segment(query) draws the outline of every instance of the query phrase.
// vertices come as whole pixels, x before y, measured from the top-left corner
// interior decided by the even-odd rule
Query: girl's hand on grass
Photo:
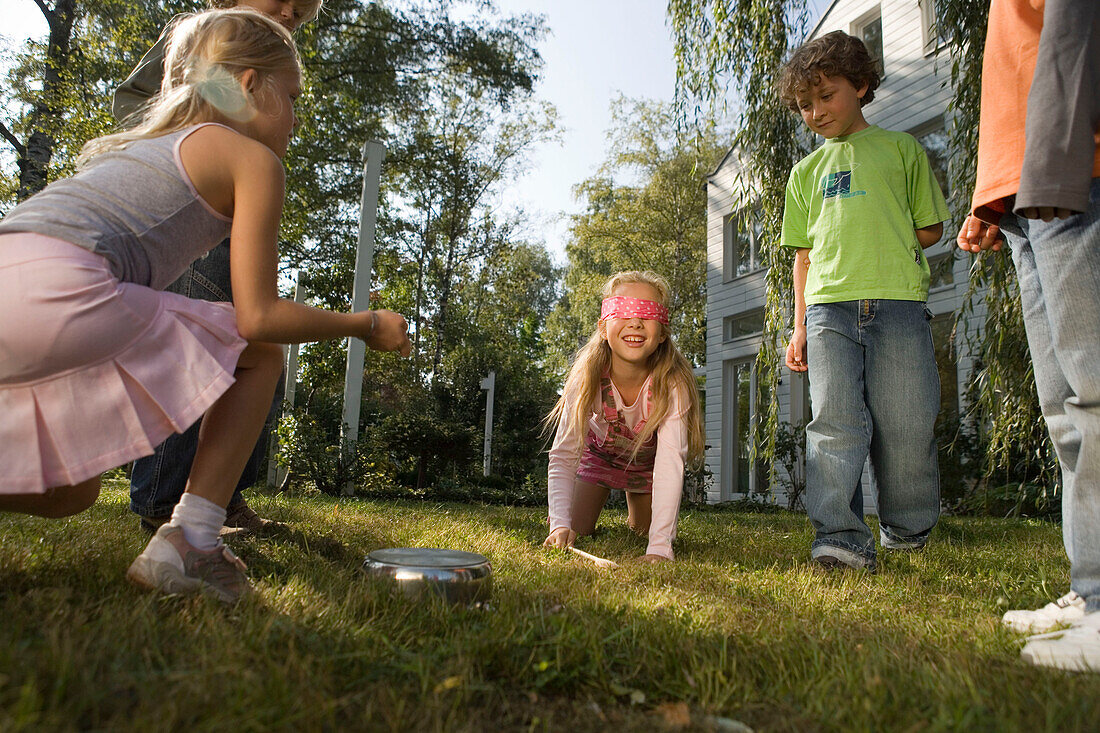
[[[552,547],[564,550],[573,545],[577,536],[573,530],[565,527],[559,527],[551,532],[542,545],[546,547]]]
[[[646,554],[631,561],[636,564],[655,564],[667,562],[671,562],[671,559],[661,555],[653,554]]]

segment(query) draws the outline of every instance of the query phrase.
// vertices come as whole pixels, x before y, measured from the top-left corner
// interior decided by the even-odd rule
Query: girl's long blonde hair
[[[169,40],[161,89],[144,110],[140,123],[131,129],[94,139],[85,144],[77,160],[78,168],[105,152],[123,147],[136,140],[158,137],[199,123],[246,119],[256,112],[241,88],[240,80],[245,71],[252,69],[258,72],[264,85],[269,83],[273,73],[300,70],[298,53],[289,32],[281,25],[257,11],[246,9],[204,11],[187,17],[175,24]]]
[[[697,464],[703,456],[705,439],[702,426],[700,400],[691,364],[676,348],[669,325],[662,325],[662,334],[666,337],[650,358],[651,388],[651,409],[644,428],[636,438],[631,459],[636,455],[639,448],[659,427],[669,413],[673,390],[678,388],[686,408],[682,417],[687,431],[689,465]],[[587,343],[578,351],[565,383],[562,395],[546,419],[545,424],[548,432],[554,430],[567,410],[566,425],[578,442],[583,444],[593,404],[599,396],[601,378],[611,367],[611,351],[602,329],[598,326]],[[669,302],[669,286],[663,277],[651,271],[625,271],[613,275],[603,287],[602,298],[611,297],[620,285],[639,283],[648,284],[657,291],[660,303],[667,307]]]

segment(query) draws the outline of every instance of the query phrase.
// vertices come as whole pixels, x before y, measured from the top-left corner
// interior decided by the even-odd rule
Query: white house
[[[758,389],[754,363],[760,347],[765,297],[765,263],[761,262],[751,222],[752,201],[737,188],[738,154],[732,149],[706,179],[708,197],[708,279],[706,379],[707,391],[705,422],[708,443],[707,464],[714,478],[707,499],[715,503],[766,490],[766,473],[750,465],[749,433],[759,403],[769,398]],[[883,81],[864,113],[870,123],[913,134],[925,148],[947,196],[945,116],[950,95],[950,59],[935,29],[935,0],[833,0],[810,35],[810,39],[838,29],[862,37],[870,51],[882,59]],[[947,267],[937,267],[949,254],[948,246],[958,225],[947,222],[943,241],[926,251],[933,273],[928,305],[935,317],[932,323],[940,369],[943,410],[959,414],[959,389],[969,369],[969,361],[952,353],[951,334],[954,313],[961,305],[967,289],[967,263],[961,259]],[[783,368],[779,388],[780,420],[796,424],[805,423],[810,412],[806,379]],[[865,470],[864,503],[868,512],[874,513],[873,490]]]

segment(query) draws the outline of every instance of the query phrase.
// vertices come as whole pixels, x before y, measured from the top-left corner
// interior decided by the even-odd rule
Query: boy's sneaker
[[[928,539],[927,533],[918,538],[898,538],[887,532],[884,528],[880,527],[880,543],[883,548],[896,551],[918,551],[924,548]]]
[[[1069,593],[1037,610],[1012,610],[1005,613],[1002,620],[1003,624],[1013,630],[1022,633],[1041,633],[1049,631],[1058,625],[1068,625],[1082,618],[1085,614],[1085,603],[1084,599],[1071,590]]]
[[[1030,637],[1020,654],[1023,660],[1034,665],[1061,669],[1069,671],[1096,672],[1100,673],[1100,612],[1085,613],[1067,629]]]
[[[126,577],[139,586],[169,594],[208,593],[224,603],[234,603],[251,591],[244,563],[222,543],[210,551],[200,551],[185,540],[182,528],[165,523],[157,531],[143,552],[132,562]]]
[[[219,535],[225,538],[235,536],[245,532],[249,532],[261,535],[281,532],[290,529],[285,523],[267,519],[260,516],[243,501],[228,507],[225,523]],[[140,516],[140,528],[148,534],[152,535],[156,533],[159,528],[171,520],[171,515],[152,517]]]
[[[811,558],[818,565],[828,570],[847,568],[858,570],[863,570],[874,573],[875,569],[875,563],[873,559],[869,559],[858,553],[841,547],[823,544],[811,548]]]
[[[289,529],[287,524],[261,517],[243,501],[228,506],[225,527],[237,528],[260,535],[281,532]]]

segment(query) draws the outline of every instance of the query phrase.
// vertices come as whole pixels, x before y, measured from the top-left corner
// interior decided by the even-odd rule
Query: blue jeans
[[[155,448],[153,455],[138,459],[133,465],[130,488],[131,510],[144,517],[161,517],[170,515],[184,491],[198,443],[200,420],[183,433],[172,435]],[[229,303],[232,299],[229,266],[229,240],[224,240],[205,257],[198,260],[177,280],[166,289],[194,299]],[[243,502],[242,490],[252,486],[258,481],[260,467],[266,452],[271,427],[281,400],[276,397],[273,401],[268,420],[239,480],[229,506]],[[276,396],[283,392],[276,389]]]
[[[808,371],[813,418],[807,427],[807,471],[806,510],[816,532],[810,553],[815,556],[834,554],[850,564],[875,567],[875,540],[864,520],[860,479],[868,455],[878,492],[877,505],[884,542],[921,546],[940,517],[940,488],[934,425],[940,403],[938,376],[927,309],[921,301],[861,300],[808,306],[806,316]]]
[[[1071,568],[1071,588],[1085,599],[1088,612],[1100,611],[1100,178],[1092,180],[1089,211],[1059,221],[1028,220],[1009,214],[1002,218],[1001,227],[1010,245],[1019,280],[1024,319],[1040,404],[1061,467],[1063,482],[1063,537]]]

